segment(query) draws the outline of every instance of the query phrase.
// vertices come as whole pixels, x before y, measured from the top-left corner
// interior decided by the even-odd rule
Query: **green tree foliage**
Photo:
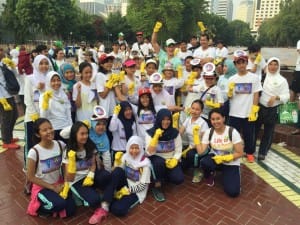
[[[239,20],[235,20],[231,22],[230,21],[228,28],[229,26],[229,32],[231,32],[232,37],[231,35],[232,40],[230,43],[230,44],[235,45],[247,46],[251,45],[254,41],[254,39],[251,34],[249,24]]]

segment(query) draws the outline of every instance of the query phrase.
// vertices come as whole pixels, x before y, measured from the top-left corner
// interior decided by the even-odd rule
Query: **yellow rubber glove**
[[[37,113],[33,113],[35,114],[31,114],[30,117],[33,122],[34,122],[39,118],[39,114]]]
[[[114,83],[112,79],[111,79],[107,80],[107,82],[105,83],[105,87],[109,89],[112,89],[114,85]]]
[[[64,182],[64,186],[63,189],[59,194],[62,198],[66,199],[68,195],[68,193],[70,189],[69,183],[68,182]]]
[[[261,52],[260,54],[259,52],[255,59],[254,64],[256,65],[260,63],[262,58]]]
[[[157,146],[159,137],[161,137],[164,131],[162,129],[158,128],[158,130],[157,128],[153,137],[152,137],[150,141],[150,145],[151,147],[155,147]]]
[[[234,158],[233,154],[229,154],[225,155],[217,155],[211,158],[215,161],[216,164],[220,164],[225,162],[229,162],[233,160]]]
[[[107,81],[105,85],[106,88],[111,89],[112,89],[117,82],[119,82],[120,78],[121,77],[117,74],[112,74],[108,80]]]
[[[181,79],[183,75],[183,69],[181,65],[180,64],[177,68],[177,75],[178,79]]]
[[[201,31],[202,32],[204,32],[206,29],[202,21],[198,21],[197,24],[199,28]]]
[[[193,148],[187,147],[186,149],[182,151],[182,157],[185,158],[187,157],[187,153]]]
[[[200,136],[199,133],[200,127],[199,125],[195,125],[194,127],[193,125],[193,131],[192,129],[193,137],[193,141],[195,145],[201,144]]]
[[[209,106],[207,107],[216,108],[220,108],[220,103],[215,102],[217,103],[213,102],[213,99],[209,99],[211,100],[205,100],[205,105]]]
[[[43,110],[47,110],[49,107],[49,102],[50,98],[54,97],[53,96],[53,92],[50,90],[46,91],[45,92],[43,95],[42,104],[42,108]]]
[[[117,104],[114,108],[113,114],[117,116],[118,116],[119,112],[121,111],[121,107],[119,103],[118,106]]]
[[[134,82],[130,82],[128,86],[128,93],[129,95],[133,95],[134,93],[135,87],[135,83]]]
[[[116,152],[114,158],[114,166],[116,167],[121,165],[122,163],[122,157],[124,153],[119,151],[120,152]]]
[[[171,159],[166,159],[165,163],[167,168],[172,169],[177,166],[178,162],[178,160],[174,158],[169,158]]]
[[[172,116],[173,124],[173,128],[174,128],[178,129],[179,125],[179,119],[180,113],[178,112],[174,113]]]
[[[228,87],[228,91],[227,95],[230,99],[233,95],[235,87],[235,83],[231,82],[232,83],[229,83]]]
[[[125,196],[128,195],[130,195],[130,192],[127,186],[122,187],[119,191],[117,191],[114,196],[114,197],[119,200],[120,199]]]
[[[91,171],[89,171],[88,175],[87,175],[82,184],[82,186],[92,186],[94,183],[94,179],[95,173]]]
[[[69,163],[68,161],[67,169],[68,173],[73,174],[77,173],[76,172],[76,152],[72,150],[71,149],[68,153],[68,157]]]
[[[145,61],[142,61],[140,65],[140,70],[141,74],[145,73],[145,68],[146,66]]]
[[[258,112],[260,108],[260,107],[256,105],[252,105],[251,111],[248,118],[248,121],[252,122],[257,120],[258,116]]]
[[[186,84],[192,86],[193,85],[195,80],[198,75],[198,73],[196,72],[191,72],[187,80],[186,79]]]
[[[119,75],[119,82],[121,82],[125,80],[125,71],[121,71]]]
[[[4,111],[11,111],[12,110],[12,106],[8,103],[6,98],[0,98],[0,103],[3,107]]]
[[[155,33],[159,32],[160,28],[161,30],[162,24],[162,23],[158,21],[157,21],[154,27],[153,32],[155,32]]]

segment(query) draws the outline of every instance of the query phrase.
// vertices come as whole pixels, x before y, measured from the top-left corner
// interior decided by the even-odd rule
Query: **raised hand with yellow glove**
[[[142,61],[140,65],[140,70],[141,74],[144,74],[145,73],[145,69],[146,65],[145,61]]]
[[[174,158],[169,158],[171,159],[166,159],[165,163],[167,168],[170,169],[172,169],[177,166],[178,162],[178,160]]]
[[[127,195],[130,195],[130,191],[128,187],[126,186],[123,187],[118,191],[114,194],[114,197],[119,200],[123,197]]]
[[[178,129],[179,125],[179,119],[180,113],[178,112],[174,113],[172,116],[173,124],[173,128],[174,128]]]
[[[133,95],[134,93],[135,87],[135,83],[134,82],[130,82],[128,86],[128,93],[129,95]]]
[[[33,122],[34,122],[39,118],[39,114],[37,113],[33,113],[35,114],[31,114],[30,117]]]
[[[121,107],[119,103],[118,106],[117,104],[114,108],[113,114],[117,116],[118,116],[119,112],[121,111]]]
[[[254,64],[257,65],[261,62],[262,58],[262,57],[261,53],[258,53],[255,59]]]
[[[47,110],[49,107],[49,102],[50,98],[54,97],[53,96],[53,92],[50,90],[46,91],[45,91],[43,95],[42,102],[42,108],[43,110]]]
[[[154,135],[151,139],[150,142],[150,146],[152,147],[156,147],[158,143],[159,139],[162,135],[164,131],[162,129],[158,128],[158,130],[157,128]]]
[[[192,132],[193,136],[193,141],[195,145],[201,144],[200,136],[199,134],[200,126],[198,125],[194,125],[193,128]]]
[[[202,21],[198,21],[197,24],[199,28],[201,31],[202,32],[204,32],[206,29]]]
[[[0,103],[3,107],[4,111],[11,111],[12,109],[12,107],[8,102],[6,98],[0,98]]]
[[[87,175],[82,184],[82,186],[92,186],[94,183],[94,179],[95,173],[93,171],[89,171],[88,175]]]
[[[158,21],[157,21],[153,29],[154,34],[155,33],[159,32],[160,28],[161,30],[162,24],[162,23]]]
[[[228,86],[228,93],[227,94],[228,98],[231,98],[233,95],[235,87],[235,83],[231,82],[230,82]]]
[[[225,162],[226,163],[232,161],[234,158],[233,154],[228,154],[224,155],[216,155],[211,158],[215,161],[216,164],[220,164]]]
[[[70,174],[75,174],[76,172],[76,152],[72,150],[70,150],[67,155],[68,155],[68,157],[67,172]],[[64,181],[64,186],[62,191],[60,192],[60,196],[65,199],[67,198],[70,187],[69,183],[66,181],[65,183]]]
[[[122,165],[122,157],[124,153],[119,151],[115,153],[114,160],[114,167],[117,167]]]
[[[212,108],[220,108],[221,104],[220,106],[220,103],[214,102],[213,99],[206,99],[205,101],[205,105]]]
[[[260,107],[256,105],[252,105],[251,111],[248,118],[248,121],[252,122],[257,120],[258,116],[258,112],[260,108]]]
[[[183,69],[181,65],[180,64],[177,68],[177,78],[180,79],[183,77]]]

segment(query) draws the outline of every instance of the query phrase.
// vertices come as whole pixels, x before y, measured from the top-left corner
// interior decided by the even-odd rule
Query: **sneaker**
[[[97,224],[101,222],[103,220],[108,216],[108,212],[102,208],[97,208],[92,216],[91,216],[89,220],[89,224]]]
[[[251,163],[255,162],[255,159],[253,154],[247,154],[246,156],[249,163]]]
[[[3,148],[6,149],[19,149],[20,147],[20,145],[14,143],[11,143],[7,144],[3,144]]]
[[[13,138],[12,137],[11,142],[14,143],[19,141],[19,138],[15,137],[17,138]]]
[[[265,155],[259,154],[258,156],[258,160],[265,160]]]
[[[202,179],[203,175],[201,171],[199,169],[195,169],[194,172],[193,176],[192,183],[199,183]]]
[[[161,202],[165,201],[165,197],[160,187],[153,187],[152,190],[153,195],[155,199],[159,202]]]
[[[206,185],[211,187],[215,186],[214,185],[215,172],[211,172],[211,175],[210,173],[209,177],[206,178]]]

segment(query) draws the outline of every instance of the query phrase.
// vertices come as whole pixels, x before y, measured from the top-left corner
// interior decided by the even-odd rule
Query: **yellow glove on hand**
[[[146,66],[145,61],[142,61],[140,65],[140,70],[141,74],[145,73],[145,68]]]
[[[162,23],[158,21],[157,21],[154,27],[153,32],[155,32],[155,33],[159,32],[160,28],[161,30],[162,24]]]
[[[105,83],[105,87],[109,89],[112,89],[114,85],[114,83],[112,79],[111,79],[107,80],[107,82]]]
[[[165,163],[167,168],[170,169],[172,169],[177,166],[178,162],[178,160],[174,158],[169,158],[171,159],[166,159]]]
[[[68,153],[68,157],[69,163],[68,161],[67,169],[68,173],[73,174],[77,173],[76,172],[76,152],[72,150],[71,149]]]
[[[1,98],[0,100],[0,104],[2,104],[4,111],[11,111],[12,110],[12,106],[8,103],[6,98]]]
[[[177,68],[177,75],[178,79],[181,79],[183,75],[183,69],[181,65],[180,64]]]
[[[198,21],[197,24],[201,31],[202,32],[204,32],[206,29],[202,21]]]
[[[185,158],[187,157],[187,153],[193,148],[187,147],[186,149],[182,151],[182,157]]]
[[[125,196],[128,195],[130,195],[130,192],[127,186],[122,187],[119,191],[117,191],[114,196],[114,197],[119,200],[120,199]]]
[[[162,129],[158,128],[158,130],[157,128],[154,135],[151,139],[150,144],[151,147],[155,147],[157,146],[159,137],[161,137],[164,131]]]
[[[259,52],[255,59],[254,64],[256,64],[256,65],[260,63],[262,58],[261,52],[260,54]]]
[[[82,184],[82,186],[92,186],[94,183],[94,177],[95,173],[91,171],[89,171],[88,175],[87,175]]]
[[[178,112],[174,113],[172,116],[173,124],[173,128],[174,128],[178,129],[179,125],[179,119],[180,113]]]
[[[112,89],[116,83],[118,83],[120,80],[120,76],[117,74],[111,74],[110,78],[108,79],[105,85],[105,87],[110,88],[108,89]]]
[[[211,158],[215,161],[216,164],[220,164],[225,162],[229,162],[233,160],[234,159],[233,154],[229,154],[225,155],[217,155]]]
[[[134,93],[135,87],[135,83],[134,82],[130,82],[128,86],[128,93],[129,95],[133,95]]]
[[[121,165],[122,163],[122,157],[124,153],[119,151],[120,152],[116,152],[114,158],[114,166],[116,167]]]
[[[248,118],[248,121],[253,122],[251,121],[256,121],[258,117],[258,112],[260,108],[260,107],[256,105],[252,105],[251,111]]]
[[[193,137],[193,141],[195,145],[201,144],[200,136],[199,133],[200,127],[199,125],[195,125],[194,127],[193,125],[193,131],[192,129]]]
[[[43,110],[47,110],[49,107],[49,102],[50,98],[54,97],[53,96],[53,92],[50,90],[46,91],[45,92],[43,95],[42,104],[42,108]]]
[[[34,122],[39,118],[39,114],[37,113],[33,113],[35,114],[31,114],[30,117],[33,122]]]
[[[228,87],[228,91],[227,95],[230,99],[233,95],[235,86],[235,83],[232,82],[230,83],[229,83]]]
[[[119,82],[126,80],[125,79],[125,71],[122,70],[119,75]]]
[[[64,186],[63,189],[59,194],[62,198],[66,199],[67,198],[70,187],[68,182],[64,182]]]
[[[113,114],[118,116],[119,112],[121,111],[121,107],[119,103],[118,106],[117,104],[114,108]]]
[[[205,100],[205,105],[209,106],[207,107],[216,108],[220,108],[220,103],[216,103],[218,102],[214,103],[213,100],[214,99],[209,99],[211,100]]]

